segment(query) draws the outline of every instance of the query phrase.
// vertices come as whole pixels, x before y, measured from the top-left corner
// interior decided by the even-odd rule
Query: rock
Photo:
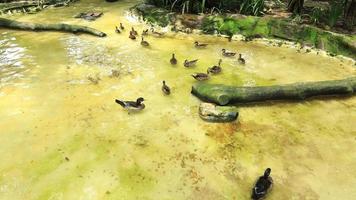
[[[201,103],[199,109],[199,114],[202,119],[209,122],[219,122],[221,123],[226,122],[230,122],[235,121],[238,117],[239,113],[236,111],[236,107],[230,106],[218,106],[214,104],[210,103]]]

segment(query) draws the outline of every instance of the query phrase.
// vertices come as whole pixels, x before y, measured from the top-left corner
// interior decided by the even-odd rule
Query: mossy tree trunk
[[[288,2],[287,9],[288,11],[293,13],[296,14],[301,14],[303,8],[304,0],[289,0]]]
[[[0,18],[0,28],[16,29],[30,31],[57,31],[75,33],[81,33],[90,34],[99,37],[104,37],[107,35],[106,34],[98,30],[89,27],[77,25],[61,24],[39,24],[20,22],[3,18]]]
[[[304,100],[304,99],[316,96],[333,95],[352,95],[356,93],[356,77],[341,80],[323,81],[317,82],[297,83],[285,85],[250,87],[239,87],[220,85],[201,83],[194,85],[192,89],[192,93],[201,99],[221,105],[226,105],[230,103],[245,103],[261,101],[278,100]]]

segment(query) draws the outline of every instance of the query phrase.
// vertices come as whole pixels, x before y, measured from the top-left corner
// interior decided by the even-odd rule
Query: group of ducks
[[[192,74],[192,77],[197,80],[200,81],[208,80],[210,78],[210,74],[218,74],[222,72],[222,66],[221,68],[222,59],[219,59],[218,64],[208,68],[206,73],[198,73]],[[146,106],[143,104],[144,98],[140,97],[135,101],[123,101],[116,99],[116,102],[124,108],[130,110],[143,110]],[[148,42],[143,38],[149,34],[149,29],[142,30],[141,41],[141,45],[145,47],[151,46]],[[185,68],[189,68],[194,67],[197,63],[199,59],[189,60],[185,59],[183,64]],[[227,57],[235,57],[236,53],[225,49],[221,49],[222,56]],[[162,92],[166,95],[170,95],[171,90],[164,80],[162,83]],[[137,36],[138,38],[138,33],[132,26],[129,34],[129,38],[135,41]],[[194,45],[196,49],[202,49],[206,48],[209,44],[201,43],[195,40]],[[115,26],[115,32],[120,34],[126,29],[121,22],[119,26]],[[155,31],[153,27],[151,27],[151,34],[157,37],[161,37],[165,34]],[[173,53],[170,61],[171,65],[177,65],[178,61],[174,53]],[[245,60],[242,56],[242,54],[239,54],[238,61],[241,64],[245,64]]]
[[[263,176],[260,176],[252,190],[251,198],[254,200],[258,200],[262,199],[266,196],[268,191],[271,189],[273,182],[272,178],[270,177],[271,169],[267,168],[265,171]],[[145,99],[143,97],[139,97],[136,101],[124,101],[116,99],[115,102],[123,107],[129,110],[142,110],[146,107],[143,103]],[[195,79],[199,81],[203,81],[209,79],[209,74],[217,74],[221,73],[222,69],[221,64],[223,59],[219,59],[218,64],[208,68],[206,73],[196,73],[192,75]],[[161,91],[166,95],[170,95],[171,90],[164,80],[162,82],[162,86]],[[143,36],[148,35],[149,30],[147,29],[142,31],[141,44],[142,46],[147,47],[150,45],[147,41],[145,41]],[[184,67],[189,68],[195,66],[198,61],[198,59],[188,61],[187,59],[183,63]],[[234,57],[237,53],[229,51],[223,48],[221,51],[224,57]],[[132,27],[128,37],[134,41],[138,35],[137,31]],[[194,42],[195,47],[199,49],[206,48],[209,44],[200,43],[197,41]],[[115,31],[120,34],[125,28],[121,22],[119,27],[115,26]],[[178,61],[173,52],[170,62],[173,65],[177,65]],[[159,37],[163,36],[163,33],[156,32],[152,27],[151,29],[151,33]],[[238,61],[241,64],[245,64],[245,60],[242,56],[242,54],[239,54]]]

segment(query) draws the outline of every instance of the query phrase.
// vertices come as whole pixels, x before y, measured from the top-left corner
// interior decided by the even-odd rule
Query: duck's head
[[[130,29],[133,31],[135,31],[133,27]]]
[[[162,81],[163,85],[167,84],[166,83],[165,80]]]
[[[239,54],[239,58],[242,58],[242,54]]]
[[[145,101],[143,97],[139,97],[137,100],[138,105],[139,104],[143,102],[144,101]]]
[[[220,66],[222,62],[222,59],[219,59],[218,65]]]
[[[267,178],[268,178],[271,172],[271,169],[269,168],[267,168],[264,173],[264,177]]]
[[[197,41],[195,41],[194,44],[197,45],[200,43]]]
[[[226,51],[226,49],[222,49],[222,52],[225,53]]]
[[[188,61],[189,60],[185,60],[184,63],[187,63]]]
[[[173,53],[172,56],[173,59],[175,57],[175,53]]]

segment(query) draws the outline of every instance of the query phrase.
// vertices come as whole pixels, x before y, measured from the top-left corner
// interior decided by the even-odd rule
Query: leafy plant
[[[343,13],[344,7],[344,5],[342,1],[332,1],[330,5],[330,7],[327,12],[326,15],[328,25],[331,27],[335,26],[336,23],[340,18]]]
[[[240,12],[241,14],[250,15],[258,16],[263,15],[263,11],[265,7],[265,5],[264,0],[244,0],[241,5],[240,10]]]

